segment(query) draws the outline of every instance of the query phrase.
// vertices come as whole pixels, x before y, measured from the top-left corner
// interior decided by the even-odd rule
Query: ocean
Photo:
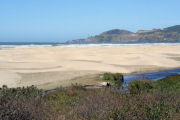
[[[20,48],[44,48],[59,47],[84,47],[99,46],[105,47],[112,46],[135,46],[140,45],[138,46],[147,45],[180,45],[180,43],[137,43],[127,44],[129,43],[125,44],[70,44],[54,43],[44,43],[40,42],[42,43],[38,42],[40,43],[26,42],[0,42],[0,49],[5,49]]]

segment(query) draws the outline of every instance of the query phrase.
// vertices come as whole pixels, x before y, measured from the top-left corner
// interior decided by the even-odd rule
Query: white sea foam
[[[6,49],[19,48],[42,48],[53,47],[53,45],[0,45],[0,49]]]
[[[100,46],[104,47],[119,46],[137,46],[152,45],[180,45],[180,43],[138,43],[136,44],[40,44],[36,45],[38,44],[34,44],[18,45],[11,45],[13,44],[9,45],[0,45],[0,49],[5,49],[20,48],[42,48],[57,47],[85,47]]]
[[[58,47],[84,47],[99,46],[106,47],[111,46],[109,47],[114,46],[137,46],[152,45],[180,45],[180,43],[138,43],[134,44],[66,44],[58,45]]]

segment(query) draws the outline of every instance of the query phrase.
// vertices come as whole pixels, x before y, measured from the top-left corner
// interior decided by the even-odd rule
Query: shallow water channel
[[[180,75],[180,68],[178,68],[176,69],[164,70],[155,72],[151,72],[138,74],[126,75],[124,75],[124,85],[123,85],[125,89],[124,90],[126,89],[129,83],[130,82],[134,80],[153,80],[153,81],[161,79],[171,75]],[[93,89],[103,88],[100,86],[86,86],[84,88],[88,89],[92,89],[95,88]],[[54,90],[49,90],[44,93],[43,96],[50,93],[54,92],[58,89],[52,89]]]
[[[176,69],[164,70],[155,72],[151,72],[138,74],[126,75],[124,75],[124,85],[122,86],[127,87],[129,83],[130,82],[134,80],[159,80],[168,76],[173,75],[180,75],[180,68],[178,68]],[[85,88],[89,89],[92,88],[102,88],[99,86],[86,86]]]
[[[179,74],[180,76],[180,68],[176,68],[178,69],[165,70],[154,72],[143,73],[139,74],[127,75],[124,76],[124,80],[127,84],[128,83],[134,80],[159,80],[168,76],[173,75],[177,75]]]

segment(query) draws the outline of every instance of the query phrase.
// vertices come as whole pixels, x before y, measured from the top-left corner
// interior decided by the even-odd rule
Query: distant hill
[[[162,29],[144,30],[139,30],[138,32],[134,33],[130,31],[125,30],[115,29],[104,32],[101,34],[96,36],[90,37],[86,39],[80,39],[68,41],[65,43],[70,44],[88,44],[92,43],[96,44],[105,43],[141,43],[152,43],[169,42],[180,42],[180,25],[176,25],[176,26],[169,27]]]

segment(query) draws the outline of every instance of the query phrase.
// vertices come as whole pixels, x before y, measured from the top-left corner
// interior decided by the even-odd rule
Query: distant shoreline
[[[107,43],[91,44],[74,44],[58,43],[45,43],[41,42],[43,43],[38,42],[40,43],[36,42],[38,43],[28,42],[0,42],[0,50],[3,49],[21,48],[45,48],[60,47],[87,47],[100,46],[104,47],[109,46],[135,46],[140,45],[138,46],[151,45],[180,45],[180,42],[172,43],[165,42],[163,43],[164,42],[158,43],[123,43],[119,44],[111,43]]]

